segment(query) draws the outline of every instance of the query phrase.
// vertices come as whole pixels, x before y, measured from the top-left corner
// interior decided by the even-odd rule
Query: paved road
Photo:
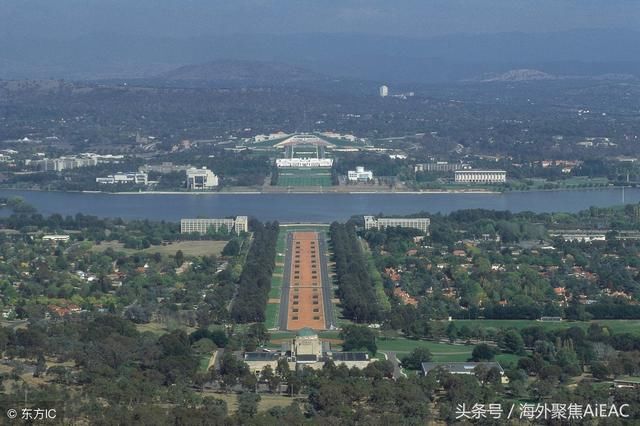
[[[214,370],[218,371],[220,370],[220,366],[224,353],[224,348],[220,348],[213,352],[208,364],[208,369],[214,368]]]
[[[326,238],[324,233],[320,232],[318,234],[319,241],[320,267],[321,275],[325,324],[327,329],[332,329],[337,327],[337,321],[332,301],[333,295],[333,284],[328,269],[327,246]]]
[[[406,374],[403,373],[400,367],[400,362],[397,356],[396,352],[390,351],[381,351],[386,357],[389,361],[391,361],[394,367],[393,378],[397,379],[402,376],[402,377],[406,377]]]

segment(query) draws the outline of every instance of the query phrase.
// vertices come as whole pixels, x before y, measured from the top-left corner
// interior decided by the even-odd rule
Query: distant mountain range
[[[222,36],[205,36],[194,38],[157,38],[102,34],[95,34],[69,40],[35,39],[0,37],[0,78],[49,78],[88,79],[178,77],[188,80],[205,75],[224,77],[225,70],[244,81],[269,82],[270,73],[280,74],[285,79],[296,81],[323,76],[356,79],[396,84],[413,83],[439,83],[473,79],[483,75],[500,75],[511,70],[536,70],[554,76],[581,76],[590,77],[608,74],[640,75],[640,32],[605,30],[581,30],[542,34],[506,33],[474,35],[451,35],[428,39],[348,34],[248,35]],[[261,71],[250,70],[248,65],[263,61],[272,65]],[[178,68],[191,64],[213,63],[208,66]]]
[[[555,75],[532,69],[516,69],[501,73],[489,73],[476,78],[469,79],[465,81],[488,82],[520,82],[533,81],[556,80],[568,80],[572,79],[591,80],[601,80],[618,81],[623,80],[627,81],[632,80],[636,80],[639,78],[631,74],[615,74],[613,73],[597,75]]]
[[[202,64],[187,65],[162,73],[152,78],[157,80],[180,81],[236,82],[242,82],[262,84],[277,82],[291,82],[319,81],[328,80],[326,76],[299,67],[281,63],[253,61],[226,61],[221,60]]]
[[[520,69],[516,70],[511,70],[501,74],[495,74],[493,73],[485,75],[478,79],[480,81],[487,82],[502,81],[500,82],[517,81],[527,81],[550,80],[554,80],[558,77],[538,70],[526,69]]]

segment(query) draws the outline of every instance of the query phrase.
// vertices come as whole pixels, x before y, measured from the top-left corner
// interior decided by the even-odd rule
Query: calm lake
[[[276,220],[283,222],[307,222],[328,223],[335,220],[347,220],[351,215],[372,214],[401,215],[423,211],[431,213],[446,213],[460,209],[481,208],[498,210],[546,212],[574,212],[594,206],[604,207],[623,204],[623,192],[619,187],[597,190],[583,190],[512,192],[500,194],[271,194],[120,194],[49,192],[0,190],[0,197],[20,196],[44,214],[59,213],[63,215],[73,215],[80,213],[105,217],[120,217],[126,219],[143,219],[177,221],[186,217],[223,217],[237,215],[253,216],[263,221]],[[640,203],[640,188],[626,188],[624,192],[624,203]]]

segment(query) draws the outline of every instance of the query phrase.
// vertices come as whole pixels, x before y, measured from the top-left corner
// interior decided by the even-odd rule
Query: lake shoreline
[[[187,217],[229,217],[241,215],[249,215],[263,221],[330,223],[335,220],[341,221],[357,215],[410,215],[422,212],[426,214],[447,213],[467,209],[480,209],[517,212],[525,211],[538,212],[575,212],[593,207],[605,207],[640,202],[640,188],[623,189],[609,187],[592,189],[493,193],[485,192],[460,192],[448,193],[415,192],[291,193],[231,192],[199,193],[173,192],[169,193],[153,192],[100,193],[21,190],[0,190],[0,196],[5,198],[20,197],[44,214],[73,215],[79,213],[101,217],[118,217],[124,219],[178,220]],[[2,209],[5,214],[9,209]]]
[[[383,195],[404,194],[410,195],[459,194],[478,194],[488,195],[504,194],[500,191],[478,190],[429,190],[422,191],[398,190],[392,191],[388,190],[382,191],[306,191],[302,190],[278,191],[213,191],[203,192],[171,191],[121,191],[117,192],[84,190],[53,190],[29,188],[0,188],[3,191],[21,191],[51,193],[88,194],[121,195],[179,195],[202,196],[225,195],[300,195],[308,194],[317,195],[374,195],[379,194]]]
[[[51,193],[122,195],[178,195],[201,196],[232,195],[457,195],[455,194],[464,195],[474,194],[485,195],[501,195],[511,193],[536,193],[559,192],[588,191],[608,191],[614,189],[624,189],[634,188],[631,186],[606,186],[608,187],[576,188],[534,189],[527,190],[495,191],[481,189],[475,190],[466,189],[436,190],[391,190],[369,191],[322,191],[318,190],[310,191],[299,190],[279,191],[261,191],[257,190],[251,191],[220,191],[198,192],[176,191],[121,191],[117,192],[82,190],[53,190],[30,188],[0,188],[0,190],[7,191],[21,191]]]

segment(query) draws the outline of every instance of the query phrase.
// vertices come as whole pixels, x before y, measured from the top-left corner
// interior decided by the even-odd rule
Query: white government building
[[[506,182],[506,171],[502,170],[459,170],[455,172],[455,183],[502,183]]]
[[[428,232],[430,224],[430,218],[377,218],[373,216],[364,216],[365,230],[374,229],[382,229],[388,227],[414,228],[426,233]]]
[[[102,184],[136,184],[147,185],[148,181],[148,176],[146,173],[132,172],[120,172],[112,175],[108,175],[107,177],[102,177],[96,178],[96,182]]]
[[[251,372],[258,375],[268,365],[274,372],[280,360],[286,360],[291,370],[301,370],[305,368],[322,369],[327,362],[332,361],[336,366],[344,365],[348,368],[354,368],[363,369],[376,360],[369,357],[368,352],[337,352],[332,350],[329,341],[319,339],[317,332],[309,328],[303,328],[297,332],[294,338],[283,343],[280,351],[265,351],[247,352],[242,355],[242,360],[248,365]]]
[[[204,218],[198,218],[192,219],[188,218],[184,218],[180,220],[181,228],[181,233],[195,233],[206,234],[211,229],[217,231],[224,227],[229,231],[233,231],[239,234],[242,232],[248,232],[248,216],[238,216],[234,219],[228,219],[212,218],[208,219]]]
[[[217,176],[210,170],[205,167],[199,168],[192,167],[186,170],[187,180],[187,188],[190,189],[202,190],[205,189],[210,189],[218,186],[219,182],[218,176]]]
[[[121,160],[125,157],[122,155],[100,155],[92,153],[83,153],[73,156],[65,156],[50,159],[44,158],[33,160],[29,159],[25,160],[25,164],[43,171],[60,171],[77,168],[95,166],[101,163],[117,161]]]
[[[364,167],[359,166],[354,170],[349,170],[347,176],[349,181],[366,181],[373,180],[373,175],[372,171],[363,169]]]
[[[282,159],[276,159],[276,166],[279,168],[310,168],[314,167],[323,168],[328,168],[332,167],[333,163],[333,159],[327,158],[286,158]]]

